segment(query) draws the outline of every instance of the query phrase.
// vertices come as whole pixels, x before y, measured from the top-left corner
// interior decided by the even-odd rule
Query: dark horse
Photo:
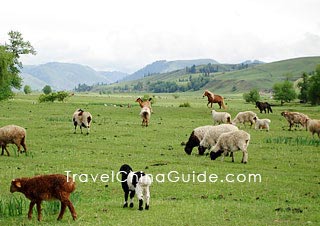
[[[211,107],[212,109],[212,104],[214,103],[218,103],[220,107],[220,110],[222,106],[223,109],[226,109],[226,106],[224,104],[224,100],[222,96],[214,94],[208,90],[205,90],[204,95],[203,93],[203,97],[207,96],[208,100],[208,102],[207,107],[211,102]]]
[[[271,105],[267,102],[261,102],[257,101],[256,104],[256,106],[254,107],[259,108],[261,114],[263,110],[265,114],[267,109],[268,113],[270,112],[272,113]]]

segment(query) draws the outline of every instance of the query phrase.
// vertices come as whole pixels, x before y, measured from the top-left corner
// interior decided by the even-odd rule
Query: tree
[[[293,86],[293,83],[287,80],[283,81],[285,82],[273,84],[275,85],[273,86],[274,94],[274,99],[277,100],[281,101],[281,105],[282,105],[286,102],[289,102],[295,99],[296,97],[296,93]]]
[[[251,103],[255,103],[260,100],[260,95],[258,90],[257,89],[253,89],[248,93],[244,93],[243,96],[244,100],[248,103],[253,102]]]
[[[45,86],[44,87],[42,90],[44,94],[50,94],[52,91],[51,86],[47,85]]]
[[[298,95],[298,99],[299,98],[301,102],[305,103],[308,102],[308,94],[309,80],[309,76],[305,73],[303,73],[302,76],[302,81],[297,84],[298,88],[300,88],[300,94]]]
[[[20,55],[25,54],[36,54],[36,53],[30,43],[30,42],[23,40],[21,33],[15,31],[11,31],[8,33],[9,37],[9,44],[1,45],[0,43],[0,100],[4,100],[9,98],[13,96],[12,88],[20,89],[22,85],[22,78],[19,76],[20,70],[22,67],[22,63],[19,61]]]
[[[30,94],[32,91],[30,86],[29,85],[25,85],[24,88],[24,93],[26,94]]]
[[[312,105],[320,104],[320,65],[317,65],[316,70],[314,75],[310,77],[309,84],[308,94],[309,100],[310,100]]]

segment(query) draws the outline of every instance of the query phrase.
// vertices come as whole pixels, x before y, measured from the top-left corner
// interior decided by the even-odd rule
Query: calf
[[[19,178],[12,180],[10,190],[11,193],[16,192],[20,192],[24,194],[27,198],[31,200],[28,215],[28,219],[32,219],[32,210],[35,204],[36,204],[38,215],[38,221],[42,221],[41,208],[41,202],[44,200],[49,200],[56,199],[60,200],[61,204],[61,208],[60,213],[57,220],[61,220],[64,214],[66,207],[68,206],[74,221],[77,217],[74,207],[69,198],[71,193],[75,190],[75,182],[68,178],[64,175],[60,174],[53,174],[51,175],[41,175],[30,178]]]

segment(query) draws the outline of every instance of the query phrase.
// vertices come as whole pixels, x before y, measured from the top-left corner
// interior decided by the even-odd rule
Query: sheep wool
[[[247,122],[251,123],[250,124],[251,127],[254,123],[254,119],[253,118],[257,116],[256,113],[255,113],[251,111],[247,111],[243,112],[239,112],[236,116],[232,122],[232,124],[236,125],[238,123],[243,123],[245,127],[245,123]]]
[[[266,131],[269,131],[269,126],[271,122],[271,120],[269,119],[260,119],[256,116],[255,118],[254,116],[255,124],[255,130],[264,129],[266,129]]]
[[[26,141],[26,130],[23,128],[19,126],[15,125],[6,125],[8,126],[1,127],[0,130],[0,144],[2,148],[2,151],[1,155],[4,155],[4,149],[9,157],[10,155],[7,149],[7,144],[14,144],[16,145],[18,149],[18,153],[21,153],[21,145],[26,153],[27,152]]]
[[[307,128],[312,134],[313,137],[316,132],[318,135],[319,140],[320,138],[320,120],[314,119],[308,119],[307,122]]]
[[[199,150],[199,154],[202,155],[203,155],[206,149],[211,147],[215,145],[217,141],[221,134],[232,131],[240,130],[236,126],[229,124],[220,124],[222,125],[213,126],[206,130],[205,134],[203,138],[200,143]]]
[[[208,125],[204,126],[201,126],[194,129],[193,130],[187,142],[184,150],[189,156],[191,153],[193,148],[200,145],[200,143],[203,138],[205,134],[209,129],[213,127],[212,125]],[[199,154],[201,154],[200,148],[199,150]]]
[[[211,150],[210,154],[211,160],[215,160],[218,157],[223,153],[222,160],[223,161],[224,154],[225,155],[229,153],[227,152],[231,152],[232,160],[234,163],[234,159],[233,152],[240,150],[243,152],[243,157],[241,162],[243,163],[247,163],[248,159],[248,155],[247,148],[249,144],[250,138],[250,134],[242,130],[236,130],[238,131],[233,131],[225,133],[222,134],[219,138],[216,145],[215,146],[211,148]]]
[[[231,121],[231,115],[229,113],[225,112],[218,112],[214,110],[211,111],[211,112],[214,124],[219,123],[219,124],[222,123],[229,123],[230,125]]]
[[[82,109],[79,109],[74,112],[72,119],[74,126],[74,133],[76,133],[76,129],[78,125],[79,126],[81,131],[82,134],[82,127],[87,128],[87,134],[89,134],[91,124],[92,120],[92,116],[90,112],[83,111]]]

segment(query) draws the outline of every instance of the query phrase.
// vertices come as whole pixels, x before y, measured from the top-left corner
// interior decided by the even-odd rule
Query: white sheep
[[[83,109],[79,109],[74,112],[72,120],[75,127],[74,132],[75,134],[76,132],[76,127],[79,126],[82,134],[82,127],[88,128],[87,129],[87,134],[89,134],[91,124],[92,120],[92,115],[88,112],[81,110]]]
[[[194,129],[193,130],[185,146],[185,151],[189,156],[191,153],[193,148],[200,145],[200,143],[203,138],[205,134],[209,129],[213,127],[212,125],[208,125],[204,126],[201,126]],[[199,148],[198,147],[199,153],[199,154],[201,153]]]
[[[218,112],[214,110],[211,111],[211,112],[214,124],[216,124],[216,122],[220,124],[221,123],[227,123],[231,124],[231,115],[229,113],[225,112]]]
[[[236,123],[243,123],[245,127],[245,122],[250,122],[250,125],[251,127],[253,123],[254,125],[254,120],[253,118],[257,116],[256,113],[255,113],[251,111],[247,111],[243,112],[239,112],[234,119],[233,118],[232,124],[236,125]]]
[[[232,131],[240,130],[235,126],[230,124],[222,124],[220,125],[219,125],[211,127],[206,131],[204,136],[200,143],[199,150],[199,154],[202,155],[203,155],[206,149],[209,148],[210,148],[215,145],[217,141],[221,134]]]
[[[1,127],[0,130],[0,144],[2,148],[2,152],[1,155],[4,155],[4,149],[9,157],[10,155],[7,149],[7,144],[14,144],[16,145],[18,149],[18,153],[21,152],[21,145],[22,145],[25,152],[27,152],[27,149],[25,141],[26,141],[26,130],[23,128],[19,126],[15,125],[6,125],[8,126]]]
[[[151,115],[151,109],[149,107],[145,106],[146,107],[142,107],[140,113],[141,119],[142,117],[142,126],[146,126],[146,128],[149,124]]]
[[[265,130],[269,131],[269,126],[271,122],[271,120],[269,119],[259,119],[257,116],[253,118],[255,121],[255,128],[256,130],[261,129],[267,129]]]
[[[308,119],[307,122],[307,129],[312,133],[313,137],[315,133],[317,133],[320,140],[320,120],[314,119]]]
[[[211,160],[215,160],[218,157],[223,153],[222,160],[223,162],[223,157],[229,153],[227,152],[231,152],[232,160],[234,163],[234,159],[233,152],[240,150],[243,152],[243,157],[241,162],[243,163],[247,163],[248,159],[248,155],[247,148],[249,144],[250,138],[250,134],[242,130],[236,130],[238,131],[233,131],[225,133],[222,134],[219,138],[215,146],[211,148],[211,150],[210,154]]]

